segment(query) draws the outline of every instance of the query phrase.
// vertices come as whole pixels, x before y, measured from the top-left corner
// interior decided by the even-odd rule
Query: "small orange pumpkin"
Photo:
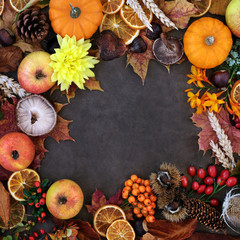
[[[62,36],[69,35],[71,38],[74,34],[77,40],[82,38],[87,39],[91,37],[96,31],[102,20],[103,15],[102,12],[102,5],[100,0],[50,0],[49,7],[49,16],[53,30],[58,34]]]
[[[202,68],[213,68],[223,63],[227,57],[231,49],[233,42],[231,33],[228,27],[218,20],[210,17],[204,17],[197,20],[190,25],[185,33],[183,41],[184,45],[184,50],[186,55],[191,63],[197,67]]]

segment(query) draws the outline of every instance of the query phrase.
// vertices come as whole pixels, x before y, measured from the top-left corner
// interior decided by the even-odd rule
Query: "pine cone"
[[[198,199],[192,198],[188,199],[187,198],[184,202],[184,207],[186,208],[188,216],[192,218],[197,218],[197,219],[200,223],[213,230],[220,231],[218,230],[223,230],[226,226],[223,220],[220,216],[222,215],[215,209],[216,208],[209,206],[211,205],[205,203]]]
[[[34,42],[38,42],[42,40],[46,37],[48,33],[49,25],[47,22],[47,18],[46,14],[41,11],[40,8],[30,8],[25,10],[20,14],[16,23],[17,31],[18,35],[26,42],[29,43]]]

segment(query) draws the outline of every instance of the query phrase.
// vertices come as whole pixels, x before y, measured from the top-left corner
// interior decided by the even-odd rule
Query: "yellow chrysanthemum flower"
[[[71,39],[67,34],[63,39],[60,35],[56,35],[59,43],[60,47],[61,48],[55,49],[55,53],[50,56],[51,60],[50,66],[52,67],[54,72],[51,78],[52,81],[57,81],[61,86],[61,91],[68,90],[70,85],[74,82],[80,89],[84,89],[84,82],[90,78],[95,76],[94,72],[89,69],[95,67],[93,66],[99,62],[96,58],[88,55],[88,51],[91,47],[90,40],[81,39],[77,41],[74,35]]]

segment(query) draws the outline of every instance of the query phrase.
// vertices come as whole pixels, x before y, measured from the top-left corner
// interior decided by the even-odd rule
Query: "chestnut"
[[[214,72],[211,76],[210,81],[218,88],[222,88],[226,86],[228,82],[230,77],[230,73],[228,71],[224,70],[219,70],[221,71]]]
[[[178,212],[182,207],[181,201],[173,200],[172,202],[167,205],[167,207],[166,207],[169,212],[173,214]]]
[[[10,46],[11,45],[15,42],[16,38],[16,37],[12,32],[11,30],[7,28],[4,28],[0,30],[0,44],[4,47]]]
[[[160,37],[161,32],[162,32],[161,26],[158,24],[154,22],[152,22],[151,24],[152,26],[152,30],[154,31],[152,31],[149,29],[147,29],[146,34],[147,37],[152,40],[155,40]]]
[[[147,48],[147,45],[141,36],[137,36],[139,37],[136,37],[132,43],[130,45],[130,47],[129,45],[131,51],[135,53],[142,53],[146,52]]]
[[[160,171],[159,173],[158,171],[158,175],[157,179],[163,188],[164,187],[169,187],[171,184],[171,178],[168,172],[166,171]]]

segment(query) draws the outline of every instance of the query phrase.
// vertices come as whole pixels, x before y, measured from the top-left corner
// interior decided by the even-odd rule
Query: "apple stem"
[[[15,161],[16,160],[19,158],[19,154],[17,150],[13,150],[15,151],[12,151],[12,157]]]
[[[67,198],[65,197],[59,197],[59,204],[61,205],[66,204],[67,200]]]
[[[46,78],[47,76],[45,74],[44,75],[42,71],[38,70],[35,75],[36,79],[38,80],[42,78]]]

